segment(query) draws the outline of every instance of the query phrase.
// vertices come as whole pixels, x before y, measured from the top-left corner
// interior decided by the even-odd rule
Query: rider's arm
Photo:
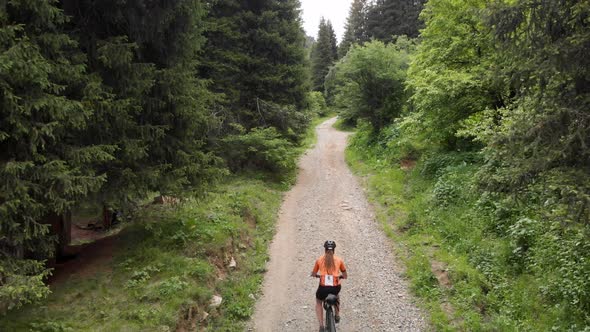
[[[343,279],[347,279],[347,274],[346,267],[343,261],[341,261],[340,264],[341,277],[339,278]]]
[[[320,276],[316,273],[319,271],[319,266],[318,261],[316,261],[313,269],[310,275],[312,277],[318,277]]]

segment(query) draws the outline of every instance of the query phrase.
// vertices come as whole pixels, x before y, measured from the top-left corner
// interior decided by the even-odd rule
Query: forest
[[[47,331],[91,330],[94,323],[111,330],[167,330],[207,323],[211,330],[236,330],[251,314],[256,293],[282,192],[294,181],[297,159],[312,138],[310,133],[318,118],[337,113],[339,129],[355,131],[346,158],[354,172],[367,178],[369,199],[377,205],[379,221],[396,244],[414,292],[421,300],[434,330],[485,331],[590,331],[590,23],[590,2],[582,0],[352,0],[343,38],[338,44],[330,18],[323,18],[313,39],[303,33],[299,0],[102,0],[10,0],[0,2],[0,327],[16,330]],[[127,254],[115,261],[114,278],[76,284],[77,290],[51,291],[46,282],[54,270],[46,264],[63,249],[48,220],[76,213],[89,205],[116,214],[130,224],[120,237]],[[244,274],[220,282],[215,276],[221,265],[206,259],[229,251],[243,256]],[[212,294],[213,287],[234,301],[208,317],[196,318]],[[142,206],[155,195],[184,198],[185,202],[175,209]],[[62,303],[91,306],[91,313],[69,313]],[[125,296],[104,288],[103,283],[122,286]],[[137,301],[136,308],[125,308],[127,301]]]

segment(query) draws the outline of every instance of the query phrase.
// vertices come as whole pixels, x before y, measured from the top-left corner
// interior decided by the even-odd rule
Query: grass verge
[[[29,306],[9,314],[0,320],[4,331],[170,331],[194,328],[200,326],[209,330],[239,331],[243,320],[250,315],[254,302],[254,295],[262,279],[268,241],[272,238],[275,220],[282,196],[281,189],[256,179],[236,177],[206,193],[198,200],[189,200],[177,206],[154,206],[141,212],[142,222],[133,224],[119,235],[113,259],[97,273],[90,276],[73,275],[66,281],[53,286],[51,296],[41,306]],[[208,306],[213,294],[223,297],[222,305],[213,309]],[[232,259],[237,263],[235,268],[228,267]]]

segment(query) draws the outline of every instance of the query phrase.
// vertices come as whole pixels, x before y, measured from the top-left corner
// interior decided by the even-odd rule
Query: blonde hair
[[[335,269],[334,256],[334,251],[332,250],[326,250],[325,254],[323,259],[325,268],[328,273],[333,274]]]

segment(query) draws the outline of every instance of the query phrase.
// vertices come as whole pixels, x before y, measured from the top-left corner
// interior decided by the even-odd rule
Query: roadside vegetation
[[[378,207],[380,221],[405,261],[413,290],[423,300],[435,329],[443,331],[590,331],[590,213],[590,164],[588,106],[589,62],[578,55],[588,52],[590,6],[581,1],[471,1],[431,0],[426,3],[421,15],[425,25],[417,41],[400,37],[389,42],[358,40],[332,68],[326,80],[326,93],[332,94],[342,121],[358,127],[347,152],[347,159],[357,173],[365,175],[371,199]]]
[[[274,234],[274,226],[284,191],[293,183],[296,173],[294,166],[290,166],[281,179],[267,172],[247,171],[231,176],[194,197],[185,199],[173,205],[151,205],[142,209],[116,238],[112,259],[96,268],[93,275],[80,275],[75,273],[67,279],[51,286],[52,293],[39,305],[28,305],[1,318],[0,326],[9,331],[170,331],[203,329],[207,331],[242,331],[245,323],[252,313],[265,270],[268,245]],[[315,143],[315,126],[328,118],[315,117],[302,139],[303,144],[290,150],[283,163],[295,163],[296,157]],[[222,299],[218,307],[210,307],[214,295]]]
[[[96,275],[88,276],[75,275],[52,286],[52,294],[40,305],[30,305],[18,311],[10,313],[0,321],[5,331],[173,331],[185,327],[187,331],[193,326],[209,326],[209,330],[239,331],[237,322],[250,315],[265,263],[267,242],[272,238],[274,221],[282,198],[282,187],[251,177],[233,177],[201,194],[197,199],[189,199],[175,206],[153,205],[140,212],[136,220],[117,237],[112,261],[97,268]],[[222,302],[218,308],[209,308],[212,295],[221,296]],[[233,258],[236,267],[229,267]]]

